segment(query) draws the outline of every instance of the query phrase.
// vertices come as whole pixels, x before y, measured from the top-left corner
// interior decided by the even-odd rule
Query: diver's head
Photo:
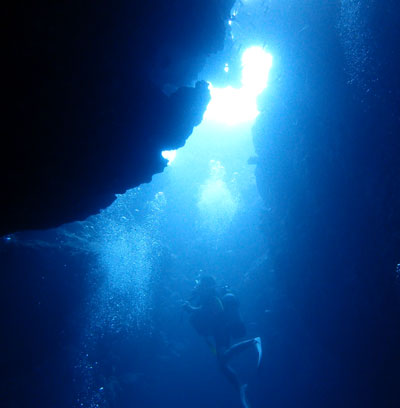
[[[205,294],[214,293],[216,290],[216,281],[214,277],[210,275],[203,275],[196,281],[195,292],[199,294]]]

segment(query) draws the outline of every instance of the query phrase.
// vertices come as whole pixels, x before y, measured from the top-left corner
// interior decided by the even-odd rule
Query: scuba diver
[[[198,333],[205,338],[207,343],[216,355],[221,370],[231,384],[239,391],[241,403],[243,408],[249,408],[246,393],[247,384],[242,384],[236,373],[228,363],[232,357],[249,348],[255,346],[258,353],[258,367],[260,364],[262,354],[261,339],[258,337],[236,343],[231,346],[231,339],[245,336],[246,330],[239,313],[239,304],[237,299],[226,287],[221,291],[217,290],[216,280],[211,276],[205,275],[199,279],[190,299],[183,304],[183,310],[189,313],[190,322]]]

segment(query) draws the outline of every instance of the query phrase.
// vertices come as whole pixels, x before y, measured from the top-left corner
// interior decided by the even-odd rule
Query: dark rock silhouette
[[[61,4],[43,1],[31,5],[26,2],[8,5],[6,23],[7,46],[3,56],[6,86],[4,97],[6,105],[0,161],[2,198],[0,209],[0,235],[20,230],[54,227],[66,222],[83,219],[109,205],[115,198],[115,194],[149,181],[154,173],[161,172],[167,162],[160,156],[161,151],[181,147],[195,126],[199,124],[209,99],[209,93],[204,83],[198,83],[195,88],[183,88],[168,98],[161,90],[165,83],[176,87],[192,84],[208,55],[222,48],[225,36],[225,21],[229,16],[232,0],[169,2],[155,0],[139,2],[71,2]]]

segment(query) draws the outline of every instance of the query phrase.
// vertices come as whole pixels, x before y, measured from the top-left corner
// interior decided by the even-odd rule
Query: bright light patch
[[[168,160],[168,165],[170,165],[175,158],[176,156],[176,150],[172,150],[168,151],[162,151],[162,156],[163,158]]]
[[[229,125],[233,125],[254,120],[257,116],[259,112],[257,108],[256,97],[264,90],[267,85],[269,71],[272,65],[272,56],[264,51],[261,47],[254,46],[246,50],[242,56],[242,88],[236,89],[231,87],[223,88],[214,88],[210,85],[211,100],[204,115],[206,119],[224,123]]]
[[[211,100],[208,106],[205,116],[206,119],[224,123],[232,126],[241,123],[255,119],[259,113],[257,107],[255,95],[243,88],[237,89],[231,87],[223,88],[213,88],[211,84],[210,85]]]
[[[272,56],[259,47],[250,47],[242,54],[242,82],[243,88],[245,88],[257,95],[261,93],[267,86],[268,75],[272,64]]]

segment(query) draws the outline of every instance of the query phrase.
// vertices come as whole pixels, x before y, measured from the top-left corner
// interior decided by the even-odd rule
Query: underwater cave
[[[336,407],[394,408],[400,406],[400,85],[399,6],[395,1],[293,0],[217,0],[169,1],[153,0],[139,5],[130,1],[58,4],[41,0],[35,7],[25,2],[7,6],[6,67],[7,72],[5,128],[1,165],[0,257],[2,334],[1,399],[5,407],[76,408],[179,408]]]

